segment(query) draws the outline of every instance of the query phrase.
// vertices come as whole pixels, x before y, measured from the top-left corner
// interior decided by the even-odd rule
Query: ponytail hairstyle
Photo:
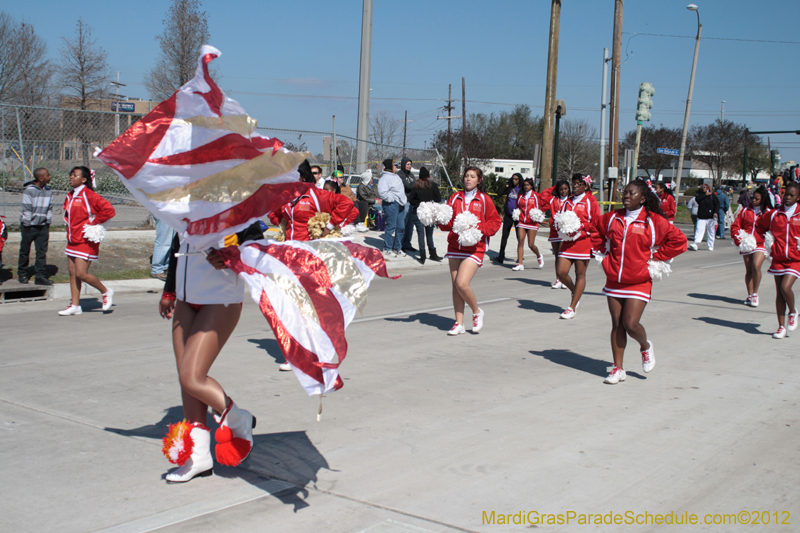
[[[650,190],[648,183],[644,179],[638,178],[630,182],[638,188],[645,200],[643,206],[647,212],[648,216],[653,213],[664,216],[660,200],[656,194]]]
[[[756,205],[761,208],[762,213],[765,213],[767,210],[772,208],[769,192],[768,193],[767,188],[762,185],[755,190],[753,194],[759,194],[761,197],[761,203]]]
[[[94,191],[94,187],[92,181],[92,177],[90,169],[85,166],[77,166],[72,168],[70,174],[76,170],[80,171],[82,177],[86,179],[86,182],[83,184],[90,190]]]
[[[465,169],[464,175],[462,177],[462,183],[463,179],[470,170],[475,171],[478,177],[479,182],[476,188],[479,192],[484,193],[486,192],[486,189],[484,181],[484,177],[483,173],[481,169],[475,166],[470,166]]]
[[[330,187],[332,188],[330,189],[325,189],[337,194],[341,194],[341,188],[338,182],[334,179],[329,179],[324,182],[323,188]]]
[[[672,190],[671,184],[670,183],[662,182],[658,182],[657,185],[657,191],[659,188],[662,189],[667,194],[673,197],[674,199],[674,193]]]

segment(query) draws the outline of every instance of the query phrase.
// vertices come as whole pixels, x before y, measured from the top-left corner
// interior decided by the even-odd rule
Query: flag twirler
[[[208,64],[222,54],[215,47],[201,46],[195,77],[96,155],[115,171],[137,200],[159,218],[178,231],[183,241],[187,241],[199,250],[216,245],[223,237],[240,231],[268,212],[291,201],[299,191],[305,190],[310,185],[299,182],[298,166],[309,154],[289,152],[278,139],[266,137],[255,132],[256,123],[237,102],[225,96],[209,74]]]

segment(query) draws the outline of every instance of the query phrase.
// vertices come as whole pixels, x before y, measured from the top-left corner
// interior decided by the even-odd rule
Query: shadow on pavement
[[[764,333],[760,332],[756,324],[741,322],[737,322],[726,320],[709,317],[695,317],[693,320],[701,321],[715,326],[719,326],[731,328],[751,334],[758,335],[764,335]]]
[[[444,317],[430,313],[423,313],[425,312],[413,314],[406,318],[386,318],[387,321],[411,323],[412,322],[418,322],[422,324],[436,328],[442,331],[447,331],[453,326],[454,318]]]
[[[599,360],[587,357],[568,350],[555,349],[540,351],[530,351],[531,354],[540,356],[555,363],[571,368],[583,371],[596,376],[603,377],[608,375],[607,367],[611,366],[612,362]],[[645,379],[647,378],[635,372],[626,371],[627,377],[634,377],[640,379]]]
[[[365,237],[364,242],[366,245],[374,247],[379,250],[383,250],[385,246],[385,243],[383,239],[375,237]]]
[[[169,425],[175,423],[179,422],[184,419],[182,406],[178,405],[165,410],[165,414],[160,421],[153,424],[131,429],[122,429],[105,427],[105,431],[114,433],[125,436],[146,437],[144,438],[162,439],[167,433]]]
[[[743,301],[742,299],[731,298],[729,297],[717,295],[694,293],[690,293],[686,295],[692,298],[714,301],[720,301],[722,302],[741,305]]]
[[[255,344],[259,348],[263,350],[279,364],[286,362],[279,345],[275,339],[270,339],[248,339],[248,342]]]
[[[534,279],[520,278],[507,278],[508,281],[519,281],[524,283],[546,287],[550,287],[552,283],[547,281]]]
[[[537,302],[530,300],[520,300],[518,301],[520,309],[528,310],[532,310],[538,313],[553,314],[559,314],[563,312],[563,307],[558,306],[542,302]]]

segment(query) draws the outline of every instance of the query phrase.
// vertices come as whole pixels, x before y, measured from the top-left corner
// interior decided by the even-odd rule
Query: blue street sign
[[[679,156],[680,154],[679,150],[670,149],[666,148],[657,148],[657,153],[669,155]]]
[[[128,112],[135,112],[135,103],[111,102],[111,111]]]

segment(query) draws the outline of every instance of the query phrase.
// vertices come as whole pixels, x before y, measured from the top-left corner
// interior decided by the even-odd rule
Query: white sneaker
[[[102,299],[103,303],[102,308],[103,311],[107,311],[111,307],[113,303],[113,299],[114,291],[113,289],[109,288],[106,293],[102,295]]]
[[[279,370],[282,371],[292,371],[292,367],[290,363],[286,362],[279,364]]]
[[[754,293],[752,296],[751,294],[749,306],[754,307],[758,307],[759,303],[758,293]]]
[[[651,342],[648,339],[649,348],[646,350],[641,352],[642,360],[642,368],[645,373],[649,373],[655,367],[656,361],[654,354],[654,348]]]
[[[744,305],[749,306],[751,305],[752,295],[748,295],[748,297],[743,302]]]
[[[77,305],[70,305],[65,309],[57,313],[61,316],[82,315],[82,310],[81,306]]]
[[[693,243],[691,243],[688,245],[688,249],[693,251],[697,251],[698,249],[697,244]]]
[[[512,268],[512,271],[523,271],[524,269],[524,265],[522,264],[518,264]]]
[[[483,321],[485,314],[483,310],[479,308],[479,312],[473,316],[473,326],[471,331],[474,333],[478,333],[483,327]]]
[[[788,314],[788,322],[786,328],[789,332],[796,330],[798,326],[798,311],[796,308],[793,313]]]
[[[616,384],[621,381],[625,381],[626,377],[626,372],[622,369],[616,366],[606,367],[609,372],[608,376],[604,379],[604,383],[611,384]]]
[[[395,257],[401,258],[403,257],[407,257],[407,254],[401,250],[402,251],[398,251],[394,252]]]
[[[712,247],[708,247],[708,251],[712,251],[715,249]]]
[[[558,289],[563,288],[563,284],[558,280],[557,280],[551,285],[551,289]]]
[[[782,326],[779,326],[778,330],[774,333],[773,333],[772,337],[776,339],[781,339],[786,337],[787,333],[786,328]]]
[[[544,266],[544,259],[543,255],[539,255],[537,258],[539,269],[542,269]]]
[[[466,331],[463,325],[458,323],[455,323],[451,329],[447,334],[450,336],[454,336],[462,334],[464,334]]]
[[[561,319],[570,319],[574,318],[575,315],[576,317],[576,312],[572,307],[568,307],[560,316]]]

